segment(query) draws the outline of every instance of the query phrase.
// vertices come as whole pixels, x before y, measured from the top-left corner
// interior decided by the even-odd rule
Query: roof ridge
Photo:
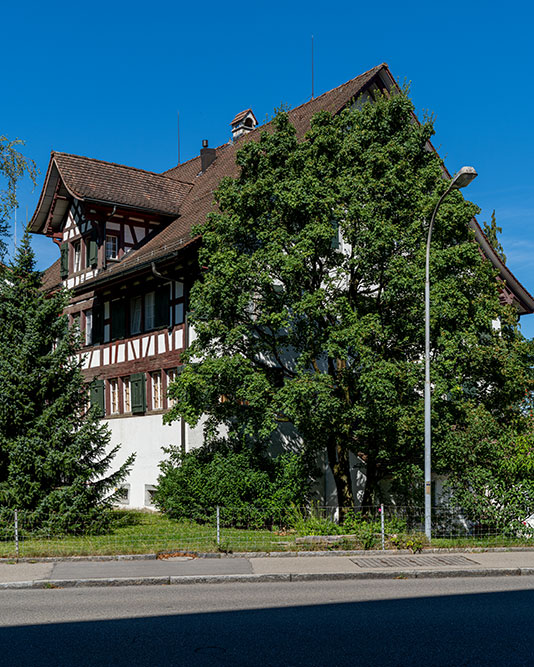
[[[160,173],[123,164],[99,159],[86,156],[57,151],[52,151],[53,156],[57,155],[62,156],[77,158],[97,163],[109,165],[147,174],[153,175],[167,179],[175,183],[180,183],[188,185],[192,185],[191,181],[182,181],[179,179],[171,178],[164,173]]]
[[[377,73],[381,68],[386,67],[387,69],[388,65],[384,62],[358,75],[331,89],[326,91],[317,97],[315,97],[289,110],[289,112],[293,112],[310,103],[315,102],[320,99],[326,95],[330,94],[339,89],[369,74],[375,69]]]
[[[339,89],[373,72],[377,73],[380,69],[388,67],[387,63],[384,62],[344,82],[333,88],[326,91],[320,95],[289,109],[288,112],[290,113],[294,112],[308,104],[315,102],[325,96],[330,94]],[[272,119],[262,124],[259,124],[248,133],[239,138],[237,141],[230,140],[215,148],[216,152],[227,146],[231,145],[236,146],[240,139],[242,139],[254,133],[260,132],[272,123]],[[165,174],[200,157],[198,154],[189,159],[161,173]],[[244,110],[249,112],[250,109]],[[244,112],[239,112],[239,114]]]
[[[288,109],[288,114],[291,114],[311,103],[315,103],[323,97],[330,94],[371,73],[376,73],[383,68],[388,68],[387,63],[382,63],[337,86],[324,92],[320,95],[300,104],[295,107]],[[248,137],[254,136],[267,128],[272,123],[273,119],[271,119],[266,122],[258,125],[248,133],[240,137],[234,142],[230,141],[229,144],[236,145]],[[228,144],[223,144],[220,148]]]

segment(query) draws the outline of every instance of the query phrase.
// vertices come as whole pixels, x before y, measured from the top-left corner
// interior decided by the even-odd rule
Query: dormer
[[[231,123],[231,128],[233,140],[234,141],[251,131],[256,127],[258,123],[251,109],[246,109],[235,116]]]
[[[97,273],[138,247],[179,215],[181,203],[192,185],[160,174],[81,156],[52,152],[41,196],[29,226],[31,231],[51,237],[61,247],[60,276],[70,289],[95,277]]]

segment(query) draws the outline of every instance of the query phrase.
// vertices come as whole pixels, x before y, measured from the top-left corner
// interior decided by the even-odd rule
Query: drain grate
[[[402,568],[425,567],[440,566],[475,565],[480,564],[475,561],[466,557],[458,555],[445,555],[441,556],[421,555],[415,555],[413,556],[395,556],[373,557],[351,558],[353,563],[362,568],[389,568],[398,567]]]

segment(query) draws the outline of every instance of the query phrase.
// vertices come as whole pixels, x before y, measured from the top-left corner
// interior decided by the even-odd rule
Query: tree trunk
[[[347,511],[354,508],[354,502],[350,472],[349,453],[347,448],[334,441],[328,441],[327,448],[328,462],[333,474],[337,495],[337,502],[340,513],[339,519],[342,524]]]

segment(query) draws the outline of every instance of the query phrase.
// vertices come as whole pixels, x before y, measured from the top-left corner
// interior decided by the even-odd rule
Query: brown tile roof
[[[165,176],[182,180],[193,180],[193,186],[181,202],[180,216],[168,225],[142,247],[128,254],[118,263],[99,273],[97,278],[84,284],[88,286],[93,283],[113,277],[136,266],[157,260],[180,248],[193,238],[192,228],[205,220],[207,214],[214,209],[213,194],[223,176],[235,176],[239,173],[235,160],[236,149],[242,141],[258,139],[262,131],[269,131],[271,123],[267,124],[256,128],[235,143],[228,143],[216,148],[216,158],[206,171],[201,173],[200,157],[198,156],[165,172]],[[289,116],[297,131],[298,136],[302,137],[309,128],[311,117],[318,111],[325,110],[335,114],[344,108],[353,98],[357,96],[379,71],[387,66],[382,64],[330,91],[289,111]]]
[[[42,281],[42,289],[48,292],[61,285],[60,266],[60,258],[49,267],[43,272]]]
[[[53,152],[52,157],[56,164],[63,181],[72,196],[81,199],[86,199],[122,205],[128,207],[161,212],[165,214],[178,214],[181,202],[191,188],[191,184],[168,176],[126,166],[85,157],[63,153]]]
[[[164,172],[163,175],[181,181],[193,183],[196,178],[199,174],[201,170],[201,159],[199,155]]]

